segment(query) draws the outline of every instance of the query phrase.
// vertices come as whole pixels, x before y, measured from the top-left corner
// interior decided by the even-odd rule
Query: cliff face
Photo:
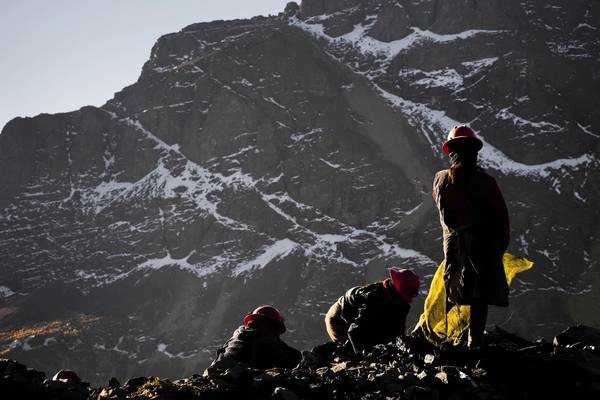
[[[345,288],[384,277],[386,267],[401,265],[416,269],[427,286],[441,254],[439,223],[430,197],[431,176],[447,164],[439,148],[449,128],[458,123],[470,123],[486,141],[479,161],[500,183],[511,212],[512,252],[532,259],[537,265],[513,285],[510,310],[498,310],[491,320],[530,336],[545,335],[574,320],[598,326],[598,289],[598,173],[600,82],[598,63],[600,11],[595,1],[556,2],[528,1],[303,1],[297,15],[195,24],[159,38],[137,82],[118,93],[101,108],[86,107],[71,113],[14,119],[5,126],[0,137],[0,283],[1,352],[48,371],[68,364],[96,378],[150,373],[171,377],[192,373],[205,366],[248,310],[261,303],[273,303],[286,312],[290,342],[303,348],[323,341],[322,315]],[[413,306],[412,321],[421,307],[422,299]]]

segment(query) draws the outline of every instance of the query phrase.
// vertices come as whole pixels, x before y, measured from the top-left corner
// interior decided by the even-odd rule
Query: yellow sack
[[[459,342],[461,335],[469,328],[469,318],[470,306],[460,306],[454,305],[447,313],[446,306],[446,292],[444,284],[444,262],[442,262],[438,268],[431,283],[431,286],[424,305],[424,311],[421,316],[415,330],[420,329],[426,338],[434,344],[439,345],[444,342],[448,342],[452,341],[455,345]],[[508,284],[510,285],[514,277],[519,273],[528,270],[533,266],[534,263],[524,258],[514,256],[506,252],[503,257],[503,264]]]

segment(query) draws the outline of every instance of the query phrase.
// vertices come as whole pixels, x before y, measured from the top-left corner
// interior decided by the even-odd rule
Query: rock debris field
[[[552,343],[542,340],[531,342],[496,327],[486,334],[487,347],[479,352],[470,351],[462,347],[434,348],[422,339],[415,337],[398,338],[396,342],[374,346],[368,353],[354,354],[332,343],[323,344],[303,353],[302,361],[294,369],[274,369],[262,370],[239,364],[204,375],[196,374],[188,378],[172,381],[155,377],[139,377],[130,379],[122,385],[114,378],[110,380],[107,387],[91,387],[88,383],[60,382],[45,380],[45,373],[31,369],[13,360],[0,360],[0,396],[4,399],[148,399],[347,399],[547,399],[569,397],[579,399],[600,399],[600,330],[578,325],[570,328],[555,337]]]

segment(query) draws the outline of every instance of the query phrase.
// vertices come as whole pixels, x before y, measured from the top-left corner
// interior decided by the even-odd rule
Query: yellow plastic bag
[[[446,292],[444,284],[444,262],[442,262],[438,268],[432,281],[431,286],[424,305],[424,310],[415,329],[416,330],[420,329],[426,338],[434,344],[439,345],[444,342],[452,342],[457,345],[461,336],[468,329],[469,325],[470,307],[453,305],[450,310],[446,311]],[[508,284],[510,285],[515,276],[519,273],[528,270],[533,267],[533,262],[526,259],[505,253],[503,257],[503,264]]]

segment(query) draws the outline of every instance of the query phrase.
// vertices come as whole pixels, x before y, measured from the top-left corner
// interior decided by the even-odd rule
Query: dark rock
[[[567,351],[561,348],[557,348],[554,354],[557,359],[566,363],[565,368],[574,368],[584,374],[592,376],[600,380],[600,356],[597,351],[586,349],[582,349],[574,348]]]
[[[442,398],[495,399],[500,400],[546,398],[593,398],[598,393],[600,374],[600,359],[592,348],[560,346],[555,347],[542,343],[533,344],[505,331],[496,331],[488,337],[489,349],[475,356],[466,349],[456,349],[450,353],[442,349],[433,350],[412,339],[375,346],[371,351],[361,354],[335,355],[338,349],[328,345],[304,353],[305,362],[292,369],[277,368],[262,370],[240,363],[222,369],[214,368],[209,376],[194,375],[188,378],[174,381],[152,377],[130,378],[123,387],[115,386],[119,383],[111,379],[111,388],[89,388],[87,383],[48,381],[40,384],[38,371],[28,369],[25,365],[6,360],[0,361],[0,368],[9,372],[0,378],[0,394],[20,398],[79,400],[90,399],[182,400],[201,399],[265,399],[374,399],[399,398],[436,400]],[[315,368],[317,363],[308,361],[314,355],[324,366]],[[325,357],[334,358],[324,363]]]
[[[49,398],[50,397],[58,398],[64,400],[83,400],[88,399],[89,394],[88,391],[87,386],[81,384],[77,382],[72,383],[63,383],[62,387],[58,386],[49,387],[47,384],[45,390]]]
[[[332,359],[334,354],[340,350],[340,346],[339,346],[334,342],[327,342],[327,343],[316,346],[312,349],[312,352],[316,354],[325,359]]]
[[[273,392],[272,397],[273,399],[280,400],[299,400],[299,398],[297,394],[296,394],[292,391],[283,387],[276,387]]]
[[[533,343],[514,334],[508,332],[502,329],[497,326],[495,326],[492,330],[486,333],[485,337],[485,341],[492,347],[504,350],[515,350],[521,348],[530,346]]]
[[[40,371],[35,370],[31,368],[28,368],[23,374],[28,381],[34,383],[41,383],[44,381],[45,377],[45,373]]]
[[[126,381],[124,386],[129,388],[136,389],[147,383],[149,381],[153,379],[152,377],[135,377],[137,378],[132,378]]]
[[[384,391],[389,395],[396,395],[403,392],[405,386],[399,383],[389,383],[384,385]]]
[[[283,377],[281,373],[277,370],[268,370],[262,373],[259,373],[253,377],[253,382],[254,380],[253,386],[257,387],[264,386],[273,386],[282,381]]]
[[[405,386],[409,386],[416,385],[421,381],[413,374],[408,373],[403,375],[399,376],[399,379],[402,381]]]
[[[344,9],[346,9],[356,5],[361,2],[358,0],[302,0],[300,7],[300,12],[303,17],[309,17],[317,15],[334,13]]]
[[[203,375],[209,377],[222,375],[226,371],[231,368],[237,367],[241,364],[230,358],[224,358],[220,360],[213,363],[208,367],[204,371]]]
[[[426,386],[420,386],[417,385],[408,387],[403,394],[408,398],[418,400],[439,400],[439,393],[438,391]]]
[[[261,372],[245,364],[240,363],[240,364],[226,370],[221,376],[222,379],[236,386],[250,385],[253,380],[254,376]]]
[[[594,346],[595,348],[600,350],[600,330],[598,329],[582,325],[577,325],[579,326],[570,327],[554,337],[553,344],[556,346],[565,346],[569,347],[582,346]]]
[[[394,2],[388,2],[383,4],[378,13],[378,17],[375,23],[368,33],[373,37],[385,42],[401,39],[411,33],[410,27],[412,22],[410,12],[407,7],[398,7]]]
[[[284,11],[284,15],[288,17],[291,17],[295,15],[299,11],[300,7],[296,2],[291,1],[286,4]]]
[[[19,374],[26,373],[27,369],[25,365],[10,359],[0,359],[0,376],[11,376]]]
[[[302,351],[302,358],[297,368],[302,369],[315,369],[323,366],[327,363],[326,359],[313,350],[314,351]]]

